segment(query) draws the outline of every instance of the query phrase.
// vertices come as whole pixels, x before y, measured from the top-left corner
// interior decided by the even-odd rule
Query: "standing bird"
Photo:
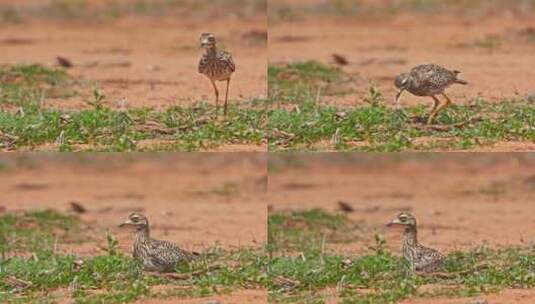
[[[411,214],[406,212],[400,212],[394,220],[387,224],[387,227],[396,226],[400,226],[404,227],[403,239],[402,240],[402,249],[404,258],[410,263],[412,271],[433,272],[439,270],[445,258],[441,253],[433,249],[422,246],[417,239],[417,225],[415,217]]]
[[[460,72],[456,70],[452,71],[435,64],[424,64],[412,68],[409,73],[403,73],[396,76],[394,84],[399,91],[395,98],[396,105],[399,105],[399,100],[402,92],[406,90],[417,96],[428,96],[432,97],[434,101],[434,104],[426,124],[430,124],[437,113],[444,108],[452,103],[448,96],[444,92],[444,90],[453,84],[461,84],[465,85],[469,83],[456,77]],[[446,100],[444,103],[440,104],[439,99],[434,95],[441,94]]]
[[[200,46],[205,49],[205,53],[202,56],[199,62],[198,69],[199,73],[206,75],[211,82],[215,92],[216,102],[216,117],[218,112],[219,92],[215,83],[217,81],[227,81],[224,108],[224,114],[226,117],[227,111],[227,106],[229,86],[232,73],[235,71],[235,66],[231,54],[227,52],[216,49],[216,39],[214,33],[202,33],[200,37]]]
[[[181,249],[177,246],[169,242],[150,238],[149,231],[149,223],[147,217],[139,213],[131,213],[125,222],[119,225],[119,227],[130,226],[135,228],[135,238],[133,246],[133,255],[134,259],[141,263],[146,271],[165,272],[173,272],[178,264],[194,260],[200,254],[193,252],[189,252]]]

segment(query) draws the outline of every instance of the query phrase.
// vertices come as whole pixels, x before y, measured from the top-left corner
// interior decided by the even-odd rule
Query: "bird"
[[[196,259],[200,254],[196,252],[191,252],[183,250],[176,245],[167,241],[154,239],[150,237],[149,222],[146,216],[140,213],[133,212],[129,215],[126,221],[120,224],[119,227],[131,226],[135,228],[135,238],[133,246],[133,255],[134,259],[143,265],[144,270],[152,272],[173,272],[178,264],[191,262]]]
[[[393,220],[387,224],[388,227],[397,226],[405,227],[404,228],[402,243],[402,250],[404,258],[409,262],[412,271],[418,271],[426,273],[438,271],[441,269],[445,256],[436,250],[422,245],[418,242],[417,235],[417,225],[415,217],[411,214],[407,212],[400,212]]]
[[[434,118],[438,112],[452,103],[450,99],[445,93],[444,90],[453,84],[458,84],[467,85],[469,82],[457,78],[460,71],[454,70],[450,70],[436,64],[422,64],[413,68],[407,73],[402,73],[396,76],[394,82],[395,87],[399,90],[395,98],[395,104],[399,107],[399,100],[401,95],[405,90],[417,96],[428,96],[432,97],[434,101],[434,105],[428,117],[427,124],[431,124]],[[441,104],[439,99],[435,96],[439,94],[445,98],[445,102]]]
[[[219,104],[219,92],[215,81],[226,81],[226,88],[224,108],[224,117],[227,113],[227,107],[229,86],[232,74],[235,72],[235,65],[232,56],[229,52],[218,50],[216,46],[216,39],[214,33],[202,33],[200,37],[200,46],[205,49],[205,50],[200,59],[198,67],[198,72],[205,75],[210,81],[214,89],[216,101],[216,116],[217,116]]]

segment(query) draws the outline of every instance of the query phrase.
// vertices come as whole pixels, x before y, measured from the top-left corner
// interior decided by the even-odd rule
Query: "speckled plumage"
[[[406,73],[398,75],[395,80],[395,86],[399,89],[404,89],[417,96],[431,96],[443,93],[446,88],[455,83],[466,84],[465,81],[457,79],[457,75],[461,72],[457,71],[452,71],[435,64],[424,64],[412,68],[409,73]],[[407,83],[403,85],[404,79],[407,79]]]
[[[437,250],[423,246],[418,242],[417,235],[417,225],[416,220],[412,214],[405,212],[401,212],[394,220],[387,225],[389,226],[400,225],[404,227],[404,230],[402,240],[402,250],[404,258],[409,262],[413,271],[430,272],[434,272],[440,270],[445,257],[439,252]]]
[[[207,49],[205,53],[201,57],[198,68],[199,73],[206,75],[210,79],[214,81],[222,81],[230,79],[231,75],[235,70],[235,65],[233,61],[232,56],[230,53],[223,51],[218,50],[215,47]]]
[[[457,77],[460,72],[456,70],[450,70],[435,64],[423,64],[413,68],[407,73],[400,74],[395,77],[394,84],[399,91],[395,99],[395,103],[398,104],[401,93],[405,90],[417,96],[428,96],[433,98],[434,102],[433,108],[429,116],[428,123],[430,123],[436,114],[442,109],[452,103],[451,101],[446,95],[444,90],[453,84],[460,84],[467,85],[466,81],[458,79]],[[441,94],[446,100],[442,105],[435,95]]]
[[[125,226],[127,225],[135,227],[136,231],[133,247],[133,255],[134,259],[141,263],[146,271],[165,272],[172,272],[178,264],[191,261],[199,255],[196,253],[183,250],[176,245],[167,241],[154,239],[150,237],[148,220],[144,215],[137,213],[131,213],[128,218],[121,226]]]
[[[231,54],[217,49],[215,35],[211,33],[202,33],[200,39],[201,47],[205,48],[205,53],[201,56],[198,67],[199,73],[204,74],[210,81],[214,89],[216,100],[216,114],[219,101],[219,92],[215,83],[217,81],[227,81],[224,108],[224,113],[226,116],[227,110],[228,94],[231,77],[236,68]]]

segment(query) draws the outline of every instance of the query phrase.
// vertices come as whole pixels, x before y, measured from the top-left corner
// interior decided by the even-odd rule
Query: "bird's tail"
[[[464,85],[467,85],[468,83],[467,81],[459,79],[456,79],[455,82],[456,83]],[[456,76],[461,73],[461,72],[457,70],[453,70],[453,72],[455,75]]]

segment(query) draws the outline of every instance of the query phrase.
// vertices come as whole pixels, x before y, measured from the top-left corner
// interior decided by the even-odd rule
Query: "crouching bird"
[[[404,228],[402,239],[402,250],[404,258],[409,262],[412,271],[431,272],[439,271],[442,267],[443,262],[445,258],[441,253],[434,249],[423,246],[418,242],[417,233],[417,225],[415,217],[411,214],[406,212],[400,212],[391,222],[387,224],[387,227],[399,226]]]
[[[139,213],[133,213],[128,216],[126,221],[119,225],[119,227],[133,227],[135,230],[135,237],[133,247],[133,255],[134,259],[143,265],[144,270],[155,272],[173,272],[178,264],[191,262],[199,257],[200,253],[186,251],[180,248],[176,245],[167,241],[154,239],[150,237],[149,223],[147,217]]]

